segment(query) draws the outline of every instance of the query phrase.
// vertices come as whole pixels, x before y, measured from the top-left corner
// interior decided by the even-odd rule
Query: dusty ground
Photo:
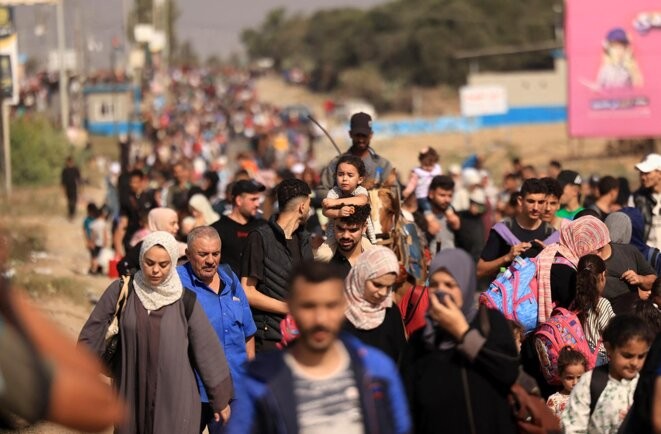
[[[103,191],[97,185],[85,188],[81,198],[78,217],[71,223],[66,218],[62,193],[57,187],[35,190],[17,190],[12,199],[12,213],[0,215],[0,225],[10,226],[36,227],[46,231],[45,251],[32,256],[32,260],[14,264],[17,272],[43,279],[64,279],[72,285],[69,291],[48,290],[35,293],[27,288],[38,306],[58,325],[75,338],[91,310],[90,297],[98,296],[111,281],[105,277],[93,277],[83,274],[88,265],[88,257],[82,239],[82,213],[87,200],[100,201],[103,197]],[[485,165],[497,179],[509,169],[509,157],[519,155],[526,164],[533,164],[543,170],[550,159],[560,159],[569,168],[577,169],[584,174],[598,172],[634,177],[633,165],[641,156],[614,157],[605,154],[605,140],[576,141],[568,138],[565,124],[495,129],[468,135],[457,134],[416,136],[395,138],[375,137],[373,144],[375,149],[394,163],[404,175],[415,165],[419,148],[434,146],[441,155],[441,162],[447,169],[451,163],[459,162],[469,154],[476,152],[484,158]],[[264,78],[258,84],[258,92],[261,99],[280,105],[299,103],[307,104],[319,116],[322,112],[323,96],[311,94],[300,87],[289,86],[274,78]],[[322,142],[317,151],[317,159],[322,164],[335,154],[329,143]],[[63,428],[51,425],[43,425],[24,432],[35,433],[71,433]],[[346,146],[344,130],[333,130],[338,140]]]

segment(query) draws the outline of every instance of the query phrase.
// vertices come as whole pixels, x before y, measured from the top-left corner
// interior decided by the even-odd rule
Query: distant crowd
[[[232,76],[221,87],[199,71],[176,71],[164,81],[163,95],[175,96],[172,104],[154,94],[148,150],[122,139],[124,160],[110,167],[105,205],[89,204],[83,228],[91,258],[89,272],[115,275],[79,334],[79,352],[98,356],[96,368],[112,378],[111,410],[98,415],[120,433],[317,433],[661,433],[661,279],[657,279],[661,241],[661,155],[649,154],[632,168],[640,175],[640,185],[633,191],[626,178],[591,175],[589,179],[553,160],[541,171],[516,159],[498,187],[477,156],[470,156],[462,164],[445,167],[443,156],[431,146],[419,152],[419,166],[406,174],[374,150],[371,115],[355,112],[349,123],[350,149],[316,169],[311,150],[314,136],[300,119],[283,119],[274,108],[258,103],[248,76]],[[80,178],[70,161],[61,177],[68,199]],[[229,147],[249,144],[230,162]],[[57,378],[57,370],[35,369],[46,378]],[[30,412],[30,420],[48,416],[46,403],[42,412]],[[71,414],[89,418],[87,410],[72,406]],[[13,393],[14,401],[31,399],[25,393]],[[73,426],[86,426],[74,417],[64,421]]]

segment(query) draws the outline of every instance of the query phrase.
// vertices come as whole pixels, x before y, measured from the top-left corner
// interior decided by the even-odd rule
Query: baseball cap
[[[370,115],[363,112],[353,114],[350,120],[350,133],[363,134],[368,135],[372,133],[372,119]]]
[[[647,155],[645,159],[641,162],[635,165],[636,169],[643,173],[647,173],[651,172],[655,170],[661,170],[661,155],[654,153],[650,153],[652,154]]]
[[[569,184],[579,185],[578,186],[582,185],[583,180],[578,172],[570,170],[562,170],[558,175],[557,180],[560,184],[562,188]]]
[[[264,185],[254,180],[239,180],[234,183],[231,193],[233,197],[235,197],[241,194],[246,193],[252,194],[257,193],[264,192],[266,188]]]
[[[606,40],[609,42],[619,42],[627,44],[629,43],[628,37],[624,29],[620,28],[613,28],[607,33]]]

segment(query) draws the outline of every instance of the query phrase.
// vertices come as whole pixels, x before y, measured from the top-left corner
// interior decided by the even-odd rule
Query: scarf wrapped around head
[[[152,286],[148,278],[145,277],[142,270],[136,272],[133,282],[136,294],[146,309],[150,311],[157,310],[164,306],[170,305],[180,299],[183,294],[183,286],[176,270],[177,261],[179,257],[179,247],[177,242],[173,236],[169,233],[164,231],[157,231],[149,234],[143,241],[140,252],[140,266],[142,267],[145,254],[150,249],[155,246],[161,246],[166,250],[172,263],[169,274],[166,277],[158,286]]]
[[[206,225],[210,225],[219,219],[220,215],[214,211],[211,204],[207,198],[202,194],[197,194],[193,195],[188,202],[189,206],[201,213],[204,219]]]
[[[148,215],[148,227],[151,232],[160,231],[168,231],[168,226],[172,219],[178,219],[177,213],[173,209],[164,207],[158,207],[151,210]]]
[[[585,216],[573,221],[563,221],[560,231],[560,242],[546,246],[537,258],[538,296],[539,307],[538,314],[539,323],[544,322],[550,317],[553,307],[551,295],[551,268],[557,254],[561,255],[576,267],[580,258],[603,247],[611,241],[608,229],[602,221],[592,216]]]
[[[398,261],[394,253],[387,248],[380,246],[375,247],[361,254],[347,276],[345,282],[345,294],[348,304],[345,316],[356,328],[363,330],[371,330],[381,325],[385,317],[385,309],[392,306],[392,299],[389,295],[380,305],[374,305],[364,299],[364,291],[367,281],[392,273],[396,275],[400,269]]]
[[[628,244],[630,243],[632,235],[632,225],[629,216],[622,212],[616,212],[608,215],[604,222],[609,230],[610,238],[613,243]]]
[[[478,311],[477,305],[475,302],[475,298],[477,287],[477,282],[475,270],[475,263],[468,253],[461,249],[447,249],[441,251],[435,255],[431,262],[429,269],[429,276],[431,276],[440,269],[444,269],[454,278],[458,285],[462,294],[463,304],[461,309],[468,323],[474,319]],[[425,329],[424,328],[423,337],[429,348],[438,348],[443,350],[451,348],[456,345],[456,340],[440,330],[427,313]]]

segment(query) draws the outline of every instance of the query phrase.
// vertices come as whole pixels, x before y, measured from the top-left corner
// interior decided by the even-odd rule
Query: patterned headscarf
[[[149,230],[153,232],[158,231],[168,231],[167,227],[170,221],[178,218],[176,211],[170,208],[162,207],[158,207],[151,210],[148,215],[148,226]]]
[[[389,295],[380,305],[374,305],[364,299],[364,291],[367,281],[378,278],[386,274],[392,273],[396,275],[400,269],[398,261],[394,253],[386,247],[377,246],[361,254],[347,276],[345,283],[345,295],[348,302],[348,306],[344,316],[358,329],[369,330],[376,328],[385,320],[385,309],[392,306],[392,299]]]
[[[553,307],[551,295],[551,284],[550,280],[551,270],[556,254],[560,254],[576,267],[580,258],[603,247],[611,241],[608,229],[602,221],[592,216],[585,216],[573,221],[563,221],[560,231],[560,242],[546,246],[537,258],[538,294],[539,305],[538,318],[539,322],[544,322],[550,317]]]
[[[171,265],[170,272],[163,281],[156,287],[152,286],[148,278],[144,275],[141,269],[134,276],[134,286],[136,294],[146,309],[150,311],[157,310],[164,306],[170,305],[180,299],[183,293],[183,286],[176,270],[177,261],[179,257],[179,247],[177,241],[170,233],[162,231],[157,231],[149,234],[143,241],[140,251],[140,265],[142,269],[143,262],[145,253],[155,246],[162,246],[167,252],[171,261]]]

